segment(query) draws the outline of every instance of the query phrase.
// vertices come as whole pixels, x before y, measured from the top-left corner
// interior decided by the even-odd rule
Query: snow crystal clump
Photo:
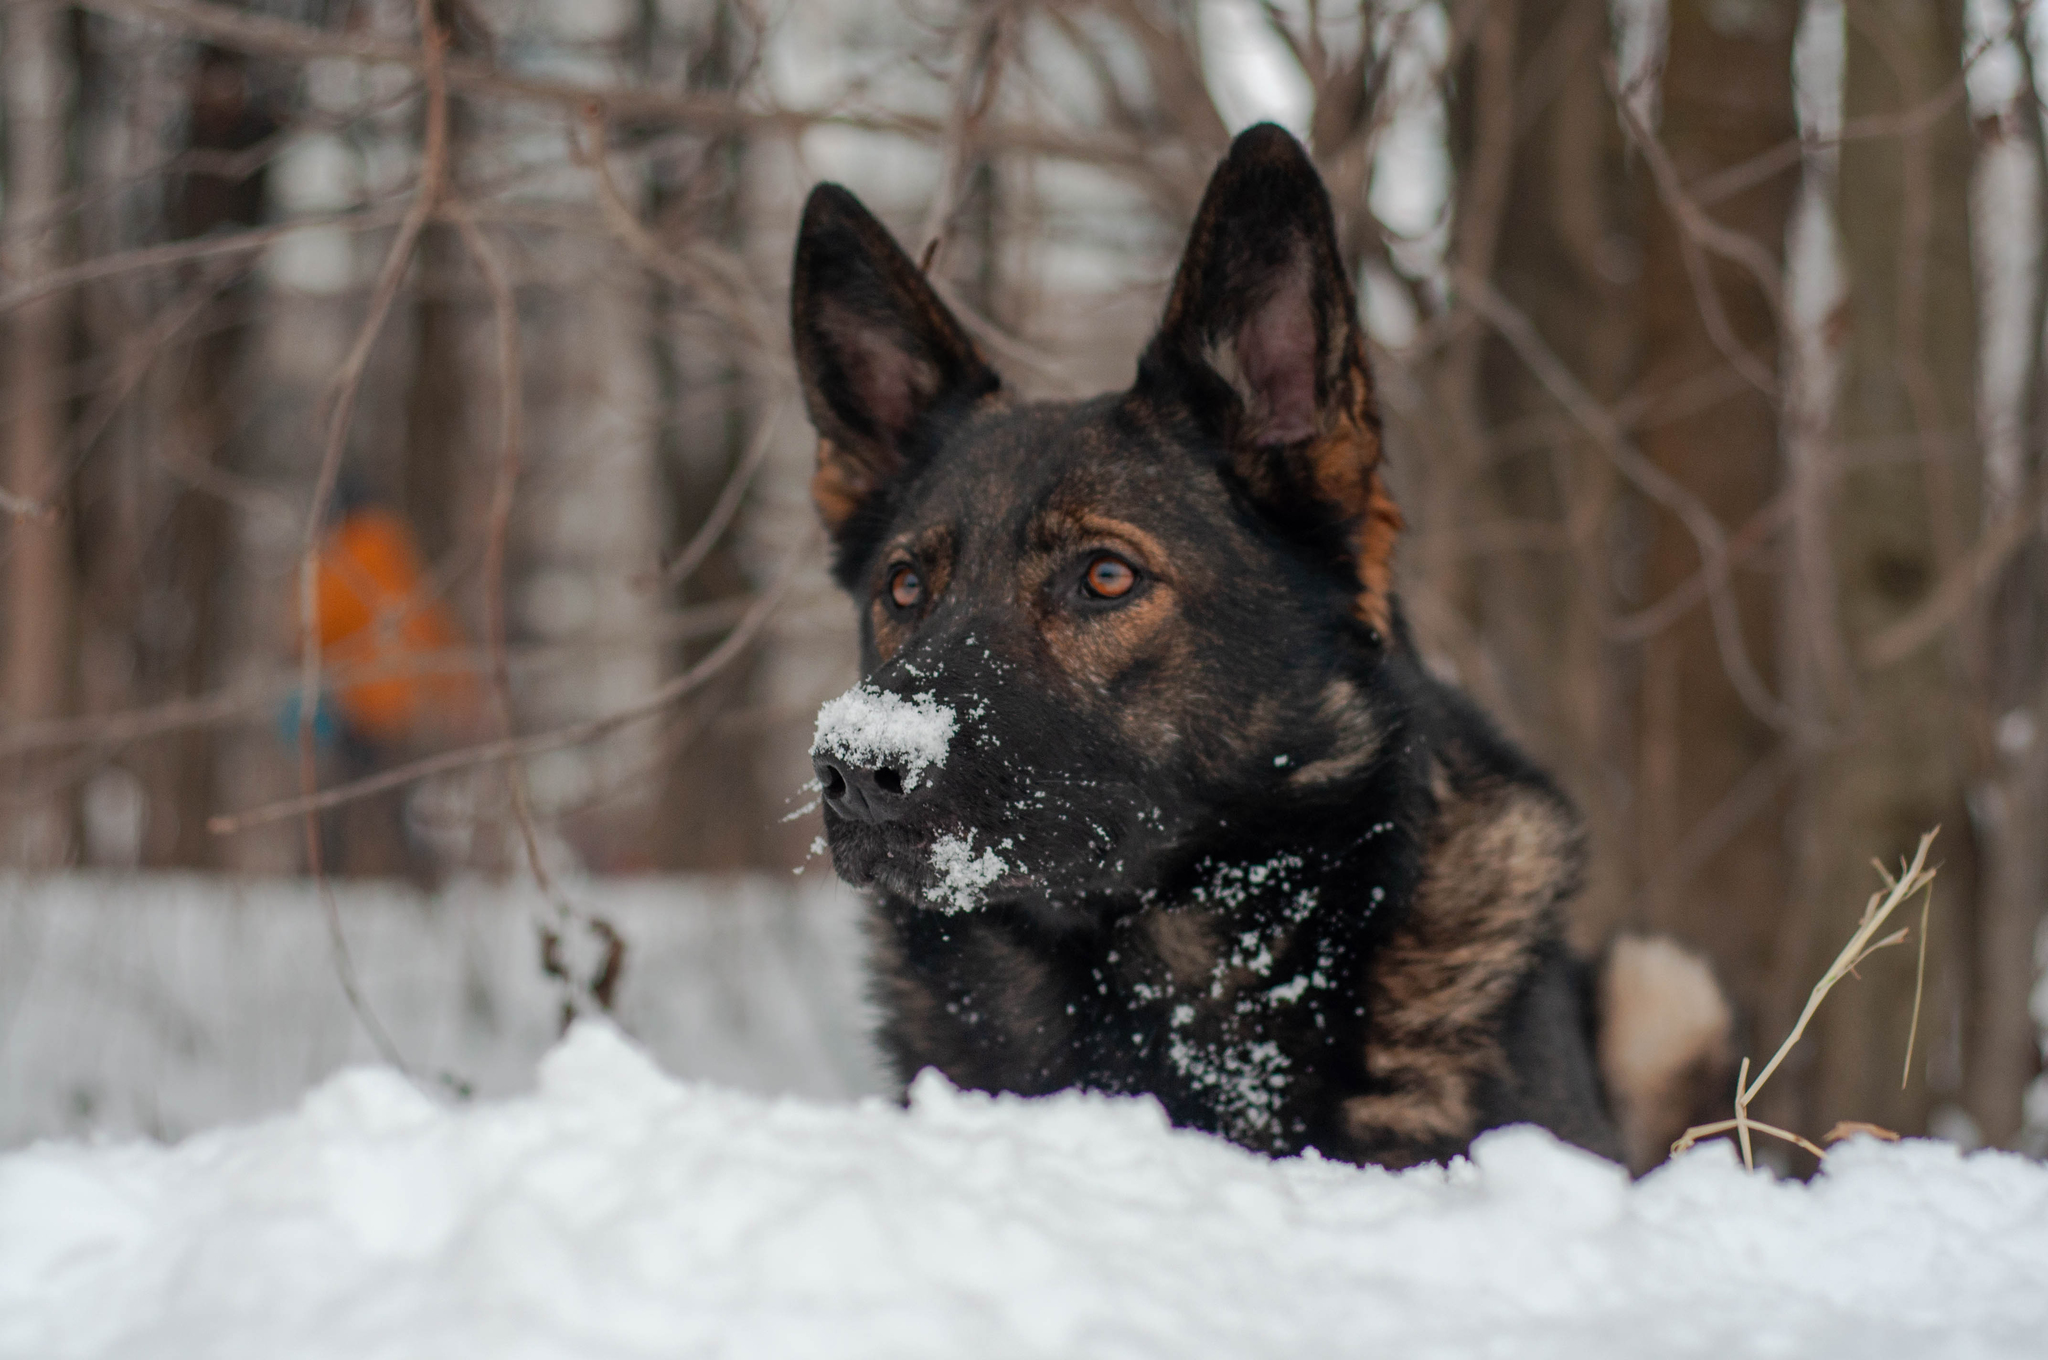
[[[1241,1042],[1201,1045],[1174,1034],[1168,1045],[1168,1060],[1196,1089],[1212,1095],[1231,1135],[1250,1145],[1266,1145],[1277,1130],[1277,1117],[1291,1085],[1291,1059],[1272,1041]],[[1181,1019],[1178,1007],[1174,1018],[1176,1026],[1185,1023]]]
[[[826,702],[819,711],[811,753],[833,754],[869,770],[889,766],[901,771],[905,791],[914,788],[926,767],[943,767],[957,725],[953,710],[928,693],[906,698],[861,684]]]
[[[942,910],[952,914],[980,907],[987,888],[1011,868],[993,849],[985,849],[978,858],[973,851],[974,833],[970,830],[964,835],[948,834],[937,837],[932,848],[932,862],[939,879],[932,892]],[[1012,843],[1006,840],[1002,843],[1006,849]]]

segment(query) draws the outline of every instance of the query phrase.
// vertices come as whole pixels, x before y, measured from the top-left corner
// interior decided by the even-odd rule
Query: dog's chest
[[[1328,1115],[1319,1108],[1346,1053],[1356,1054],[1364,1013],[1356,950],[1337,913],[1325,913],[1313,894],[1142,909],[1101,932],[1049,937],[998,915],[943,918],[900,904],[880,904],[876,917],[883,1037],[905,1075],[931,1064],[962,1085],[1031,1094],[1073,1087],[1155,1096],[1177,1124],[1213,1131],[1251,1148],[1286,1153],[1316,1142]]]

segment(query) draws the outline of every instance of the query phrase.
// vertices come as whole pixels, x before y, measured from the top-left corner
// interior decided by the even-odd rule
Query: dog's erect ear
[[[1380,426],[1352,289],[1341,260],[1328,194],[1305,149],[1284,129],[1265,123],[1239,134],[1208,185],[1158,331],[1140,364],[1140,389],[1178,399],[1229,450],[1232,467],[1255,498],[1287,518],[1339,522],[1358,578],[1357,614],[1386,635],[1389,625],[1392,552],[1402,520],[1382,480]]]
[[[838,531],[869,496],[904,469],[908,447],[921,422],[941,409],[961,407],[997,389],[1000,379],[981,359],[966,333],[883,226],[846,189],[834,184],[819,184],[807,200],[797,241],[792,284],[792,330],[797,364],[809,413],[822,438],[812,493],[828,529]]]

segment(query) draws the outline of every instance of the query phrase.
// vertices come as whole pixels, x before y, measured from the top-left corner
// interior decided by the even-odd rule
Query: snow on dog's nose
[[[928,693],[906,698],[861,684],[821,706],[811,751],[825,801],[843,816],[865,821],[893,820],[905,795],[916,788],[928,768],[943,767],[957,726],[953,710]]]

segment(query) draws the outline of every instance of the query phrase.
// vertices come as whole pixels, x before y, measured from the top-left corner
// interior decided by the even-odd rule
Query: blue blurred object
[[[323,689],[317,697],[313,718],[313,734],[316,747],[324,750],[332,748],[341,737],[341,719],[330,693]],[[295,747],[298,743],[301,718],[301,693],[295,689],[285,699],[279,708],[278,727],[280,738],[286,745]]]

